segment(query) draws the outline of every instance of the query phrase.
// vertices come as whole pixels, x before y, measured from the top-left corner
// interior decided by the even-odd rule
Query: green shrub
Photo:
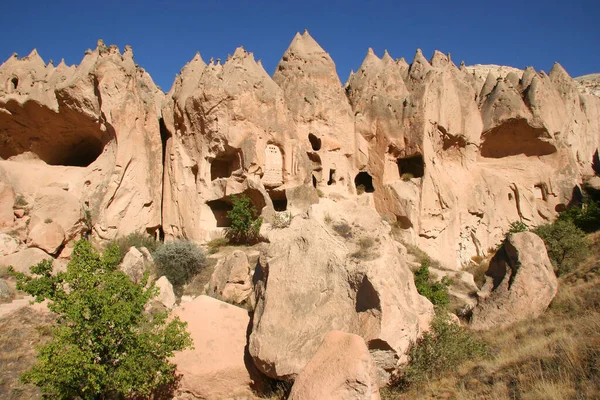
[[[205,266],[206,257],[203,251],[199,246],[192,242],[187,240],[176,240],[172,241],[168,241],[157,247],[153,255],[157,276],[166,276],[168,280],[172,283],[174,287],[180,288],[185,284]]]
[[[227,217],[231,220],[231,225],[225,229],[225,235],[231,243],[248,244],[256,243],[259,239],[259,234],[262,223],[262,218],[258,216],[258,212],[251,202],[250,197],[243,195],[231,196],[232,204],[232,209],[227,213]]]
[[[190,336],[185,330],[186,324],[175,318],[167,322],[167,312],[155,314],[150,319],[144,311],[146,303],[157,294],[157,289],[152,285],[146,289],[147,274],[140,284],[135,284],[118,269],[119,257],[117,246],[110,246],[101,257],[86,240],[79,240],[75,245],[72,257],[65,272],[52,273],[52,261],[46,260],[30,268],[32,276],[12,271],[17,280],[17,288],[35,297],[38,302],[49,299],[48,308],[57,315],[57,324],[52,327],[52,341],[38,349],[37,363],[21,377],[23,382],[38,385],[46,396],[65,399],[78,398],[84,399],[103,398],[133,398],[137,396],[147,396],[160,386],[173,382],[175,378],[175,366],[168,361],[175,351],[181,350],[192,345]]]
[[[509,228],[505,236],[516,233],[525,232],[529,230],[529,228],[526,224],[521,221],[514,221],[510,223]]]
[[[227,238],[223,237],[219,237],[208,242],[207,245],[209,254],[214,254],[218,252],[220,248],[228,245],[229,244],[229,240]]]
[[[118,238],[110,242],[108,246],[116,245],[119,249],[120,253],[120,259],[122,260],[125,256],[131,247],[141,248],[144,247],[148,249],[148,251],[153,252],[161,242],[158,242],[152,237],[147,234],[140,232],[133,232],[126,236]]]
[[[419,293],[429,299],[433,305],[443,308],[447,306],[449,302],[448,286],[451,284],[450,280],[446,277],[443,278],[441,282],[436,282],[431,278],[429,270],[429,263],[426,261],[422,261],[421,267],[414,272],[414,279],[416,287]]]
[[[585,232],[593,232],[600,229],[600,207],[597,202],[589,200],[584,203],[581,207],[569,207],[559,215],[559,220],[564,221],[570,221],[578,228]]]
[[[563,220],[559,219],[552,224],[542,225],[535,228],[533,232],[542,238],[546,246],[549,258],[553,265],[557,276],[562,275],[570,271],[585,259],[588,253],[588,246],[584,236],[584,232],[575,226],[571,220]]]
[[[476,358],[485,357],[488,353],[487,346],[472,336],[468,329],[450,321],[447,313],[443,309],[438,309],[432,322],[430,331],[426,332],[423,336],[411,345],[407,353],[409,360],[408,365],[400,370],[393,385],[403,388],[442,376],[443,374],[455,369],[463,362]]]

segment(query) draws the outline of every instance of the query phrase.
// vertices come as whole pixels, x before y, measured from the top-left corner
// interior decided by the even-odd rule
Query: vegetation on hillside
[[[17,288],[35,297],[36,301],[49,300],[48,308],[57,315],[56,324],[51,327],[52,340],[38,349],[37,362],[22,377],[23,382],[39,386],[44,394],[51,397],[66,398],[100,398],[146,396],[161,386],[167,385],[175,380],[175,366],[168,361],[175,351],[183,349],[191,345],[190,335],[185,331],[185,324],[177,318],[167,321],[167,312],[158,313],[150,317],[145,311],[145,305],[158,293],[153,284],[146,288],[147,274],[139,285],[131,282],[127,276],[118,269],[120,254],[117,246],[111,246],[102,255],[98,254],[86,240],[76,242],[71,260],[65,272],[52,272],[52,261],[43,261],[31,268],[32,276],[12,271],[17,280]]]
[[[257,242],[260,236],[259,234],[262,223],[262,219],[253,205],[249,197],[244,194],[231,196],[232,204],[232,209],[227,213],[227,217],[231,220],[231,225],[226,228],[225,235],[228,240],[232,243],[241,244],[252,244]]]

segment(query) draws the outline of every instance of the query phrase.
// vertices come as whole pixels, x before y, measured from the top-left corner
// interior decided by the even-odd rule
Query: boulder
[[[252,290],[251,275],[251,268],[247,256],[243,251],[237,250],[231,254],[227,255],[218,261],[207,287],[207,293],[209,296],[216,297],[229,303],[233,303],[242,304],[247,300]]]
[[[0,280],[0,299],[8,299],[12,298],[13,293],[12,291],[5,280],[1,279]]]
[[[175,309],[172,315],[177,316],[183,321],[188,323],[187,328],[193,340],[194,350],[189,349],[176,353],[172,360],[177,368],[177,373],[182,375],[178,392],[192,395],[189,397],[213,400],[231,398],[253,398],[251,387],[259,383],[254,379],[252,362],[245,354],[247,328],[250,320],[246,310],[225,303],[207,296],[200,296],[190,302],[184,303]]]
[[[14,253],[18,250],[19,244],[18,240],[4,233],[0,233],[0,256],[4,256],[9,255]]]
[[[130,279],[133,283],[139,283],[141,280],[146,270],[146,264],[144,255],[135,247],[131,247],[126,254],[121,263],[120,268]]]
[[[544,312],[558,291],[558,282],[547,254],[546,248],[542,239],[532,232],[523,232],[510,235],[491,260],[484,286],[478,294],[478,303],[473,310],[470,324],[473,329],[480,330],[487,330],[504,326],[520,321],[535,318]]]
[[[377,372],[374,362],[364,341],[360,336],[339,331],[332,331],[327,333],[316,353],[297,377],[291,390],[289,400],[335,399],[376,400],[380,399],[377,378]]]
[[[13,208],[15,200],[15,194],[13,188],[9,185],[0,181],[0,229],[4,229],[12,227],[14,219],[14,215]]]
[[[36,247],[45,251],[51,255],[55,255],[64,243],[65,237],[65,233],[61,225],[56,222],[51,222],[47,223],[39,223],[32,228],[28,236],[27,243],[29,247]]]
[[[79,200],[72,194],[66,191],[56,187],[47,187],[39,190],[36,196],[30,213],[31,217],[30,225],[34,227],[51,221],[58,224],[63,230],[66,241],[77,237],[83,229],[82,220],[83,222],[83,214]]]
[[[166,307],[170,309],[173,308],[176,302],[176,298],[173,290],[173,286],[165,276],[161,276],[156,282],[155,285],[159,290],[159,294],[153,299],[161,303]]]
[[[47,259],[53,259],[47,253],[40,249],[36,248],[28,248],[0,258],[0,266],[13,266],[17,272],[30,273],[29,267],[36,265],[40,262]]]
[[[330,330],[341,330],[361,336],[376,360],[382,381],[387,381],[387,372],[394,369],[399,361],[404,361],[404,355],[409,346],[427,327],[434,310],[431,303],[417,293],[411,272],[399,254],[389,235],[389,228],[372,208],[362,207],[350,201],[338,202],[323,200],[317,205],[313,205],[307,215],[294,217],[289,228],[270,232],[268,239],[270,244],[264,249],[254,274],[256,301],[252,332],[249,341],[249,350],[258,368],[271,378],[292,380],[307,364],[316,352],[324,337]]]

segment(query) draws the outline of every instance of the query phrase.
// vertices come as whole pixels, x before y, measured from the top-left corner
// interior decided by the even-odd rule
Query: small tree
[[[258,216],[258,212],[251,202],[250,198],[244,194],[231,196],[232,204],[232,210],[227,213],[227,217],[231,219],[231,225],[226,229],[225,236],[233,243],[244,243],[249,244],[257,242],[259,238],[259,234],[262,223],[262,218]]]
[[[414,281],[418,292],[429,300],[434,306],[445,307],[449,304],[449,299],[448,288],[451,283],[448,277],[444,277],[440,282],[436,282],[431,278],[429,268],[429,261],[423,260],[420,268],[414,272]]]
[[[185,284],[205,266],[206,257],[203,250],[196,244],[188,240],[176,240],[172,241],[168,241],[158,247],[153,254],[154,259],[158,276],[165,275],[170,282],[176,287],[180,287]]]
[[[553,223],[536,227],[533,232],[542,238],[546,246],[549,258],[553,265],[556,275],[559,276],[570,271],[586,258],[588,251],[588,246],[585,240],[584,232],[577,228],[571,220],[559,220]]]
[[[159,313],[150,318],[144,311],[146,303],[158,293],[153,285],[146,289],[147,274],[139,285],[131,282],[125,274],[118,270],[119,252],[117,246],[110,246],[101,257],[85,239],[75,243],[72,259],[65,272],[52,273],[52,261],[43,261],[30,268],[33,276],[11,271],[17,280],[17,288],[35,297],[35,301],[50,300],[48,308],[57,314],[57,324],[52,328],[53,340],[48,344],[40,348],[36,364],[22,376],[23,382],[38,385],[47,396],[62,398],[79,398],[83,399],[147,395],[160,386],[173,382],[175,367],[168,359],[174,352],[191,346],[191,338],[185,330],[186,324],[176,318],[167,323],[167,312]]]

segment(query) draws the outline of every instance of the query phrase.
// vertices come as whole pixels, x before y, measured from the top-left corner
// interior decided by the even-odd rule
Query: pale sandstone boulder
[[[28,236],[27,245],[30,247],[36,247],[41,249],[51,255],[56,255],[56,254],[63,244],[65,239],[65,232],[61,225],[56,222],[51,222],[47,223],[43,222],[35,225],[30,231]]]
[[[486,281],[479,295],[478,305],[472,310],[471,327],[477,330],[485,330],[497,328],[521,321],[537,317],[544,312],[558,291],[558,282],[547,254],[546,248],[541,238],[530,232],[523,232],[510,235],[491,261],[486,276]]]
[[[4,233],[0,233],[0,256],[6,256],[14,253],[18,250],[19,246],[19,241],[16,239]]]
[[[0,182],[0,229],[5,230],[8,228],[12,227],[14,220],[14,215],[13,208],[15,200],[15,193],[12,187],[4,182]]]
[[[247,256],[243,251],[237,250],[218,261],[207,287],[206,293],[210,296],[218,298],[229,303],[243,304],[248,298],[252,290],[251,273],[251,268]]]
[[[70,240],[78,237],[83,229],[83,214],[79,200],[73,195],[68,192],[56,187],[47,187],[39,190],[34,201],[30,212],[31,218],[30,226],[34,227],[45,224],[56,223],[62,228],[65,239]]]
[[[13,292],[10,288],[5,280],[1,279],[0,280],[0,299],[8,299],[12,298],[13,294]]]
[[[174,308],[176,301],[176,297],[173,290],[173,286],[165,276],[161,276],[155,283],[156,287],[159,289],[159,293],[154,299],[162,304],[169,309]]]
[[[312,206],[307,215],[294,217],[289,228],[271,231],[268,237],[270,244],[264,249],[254,275],[256,302],[252,331],[249,341],[249,350],[258,368],[269,377],[292,380],[302,370],[314,355],[327,332],[334,330],[341,330],[361,336],[366,342],[377,363],[381,381],[387,381],[386,371],[393,370],[399,361],[405,361],[404,354],[410,344],[426,329],[434,311],[431,303],[417,293],[411,273],[389,236],[389,228],[374,210],[349,201],[336,203],[322,199],[320,204]]]
[[[120,270],[128,276],[132,282],[136,283],[140,282],[146,270],[146,260],[142,252],[135,247],[131,247],[126,254],[122,261],[120,265]]]
[[[363,339],[359,336],[339,331],[331,331],[325,335],[322,343],[313,357],[295,380],[289,398],[290,400],[335,399],[377,400],[380,398],[377,380],[377,371],[368,349]]]
[[[14,266],[15,271],[29,274],[30,272],[29,268],[44,260],[53,259],[47,253],[40,249],[36,248],[28,248],[0,258],[0,266]]]
[[[258,383],[253,380],[254,375],[247,368],[252,369],[251,360],[247,360],[245,355],[246,333],[249,322],[249,317],[246,310],[228,304],[206,296],[200,296],[190,302],[183,303],[173,311],[173,316],[177,316],[183,321],[188,323],[187,328],[193,340],[194,350],[186,350],[176,353],[172,360],[177,367],[177,373],[182,375],[178,398],[200,398],[210,400],[218,400],[228,398],[254,398],[250,387]]]

